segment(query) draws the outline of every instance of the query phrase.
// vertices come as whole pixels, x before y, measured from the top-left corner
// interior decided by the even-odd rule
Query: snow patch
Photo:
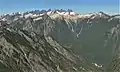
[[[14,21],[16,21],[20,18],[15,18]]]
[[[84,14],[82,15],[77,16],[80,18],[89,18],[94,14]]]
[[[109,22],[114,19],[112,18],[111,18],[107,21]]]
[[[0,19],[3,21],[7,21],[7,19],[5,18]]]
[[[39,17],[35,19],[32,21],[36,21],[42,19],[42,17]]]
[[[69,12],[67,12],[64,14],[65,16],[69,15]]]
[[[39,16],[45,15],[43,14],[39,14]]]
[[[35,14],[31,16],[34,18],[40,16],[36,14]]]
[[[85,71],[85,68],[81,67],[79,68]]]
[[[50,16],[53,20],[54,19],[58,17],[60,17],[60,15],[58,14],[54,14]]]
[[[52,12],[52,11],[50,11],[46,13],[48,14],[46,15],[50,15]]]
[[[70,15],[76,15],[76,13],[74,12],[70,12]]]
[[[102,66],[103,65],[99,65],[95,63],[91,63],[97,67],[101,68]]]
[[[33,14],[29,13],[30,14],[25,15],[25,18],[31,17]]]
[[[57,11],[58,14],[60,15],[64,15],[65,13],[66,12],[61,12]]]

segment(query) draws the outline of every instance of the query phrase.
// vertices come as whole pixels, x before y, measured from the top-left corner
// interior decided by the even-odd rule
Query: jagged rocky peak
[[[65,16],[70,15],[75,15],[77,14],[70,9],[66,10],[60,9],[55,9],[47,12],[48,15],[52,15],[56,14]]]
[[[1,16],[0,20],[5,20],[3,21],[9,20],[13,20],[13,19],[17,20],[19,18],[24,18],[22,17],[26,18],[30,18],[28,17],[35,18],[41,16],[45,14],[49,15],[51,18],[55,19],[61,17],[61,16],[66,19],[79,19],[84,18],[82,19],[87,18],[92,18],[90,19],[99,18],[108,18],[111,16],[101,11],[99,12],[89,13],[85,14],[81,14],[77,13],[70,9],[66,10],[62,9],[49,9],[47,10],[39,10],[29,11],[22,13],[23,12],[18,12],[10,14],[8,14]]]

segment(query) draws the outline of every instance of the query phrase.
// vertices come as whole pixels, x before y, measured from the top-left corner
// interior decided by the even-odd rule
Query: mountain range
[[[53,10],[49,9],[50,10],[38,10],[21,13],[19,12],[11,14],[1,15],[0,20],[0,61],[2,66],[7,68],[14,72],[119,72],[120,70],[120,54],[119,56],[120,50],[120,22],[119,24],[120,19],[120,15],[109,15],[103,12],[97,12],[85,14],[80,14],[75,12],[70,9],[66,10],[60,9]]]

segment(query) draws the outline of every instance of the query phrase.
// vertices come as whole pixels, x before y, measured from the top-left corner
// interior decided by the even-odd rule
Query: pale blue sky
[[[109,12],[118,13],[120,8],[118,7],[120,7],[119,4],[120,3],[119,0],[0,0],[0,13],[9,13],[19,11],[24,11],[38,9],[50,9],[48,8],[56,9],[56,8],[60,9],[58,8],[62,9],[60,8],[65,9],[72,9],[78,12],[84,13],[85,11],[85,13],[88,12],[95,12],[102,11]]]

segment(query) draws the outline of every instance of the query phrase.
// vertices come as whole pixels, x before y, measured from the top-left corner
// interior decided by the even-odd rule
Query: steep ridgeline
[[[102,12],[93,13],[85,14],[78,14],[74,12],[71,10],[65,11],[67,10],[51,10],[45,11],[47,10],[41,10],[43,11],[35,10],[37,11],[33,11],[24,13],[17,13],[10,15],[6,15],[1,17],[1,21],[3,21],[7,22],[8,25],[9,23],[9,28],[14,28],[15,31],[17,31],[21,30],[27,32],[25,31],[29,32],[27,34],[28,36],[30,32],[30,40],[31,39],[40,40],[36,38],[36,36],[33,38],[31,38],[34,34],[38,34],[37,36],[42,37],[46,40],[47,44],[48,42],[54,49],[54,44],[56,40],[58,46],[58,44],[63,47],[62,48],[62,49],[67,48],[65,49],[72,50],[75,54],[79,55],[80,59],[82,58],[85,62],[86,63],[86,60],[91,64],[94,66],[101,68],[105,67],[106,68],[108,67],[113,58],[115,49],[117,49],[120,44],[118,41],[119,36],[118,35],[118,34],[120,31],[118,30],[120,26],[119,19],[120,21],[120,15],[115,15],[111,16],[106,14]],[[89,69],[89,66],[89,64],[83,64],[84,66],[88,66],[86,69]],[[92,67],[94,71],[95,69],[95,68],[91,66],[90,70]],[[82,55],[85,59],[85,60],[81,57]],[[57,49],[61,48],[61,47],[57,46],[55,46],[60,48]],[[78,63],[83,63],[79,61]],[[64,52],[61,53],[64,54]],[[60,67],[59,65],[58,68]],[[37,43],[36,41],[35,43]],[[68,55],[67,57],[69,57]],[[72,64],[71,62],[70,64]],[[69,70],[69,68],[67,69]],[[70,70],[72,72],[71,70],[70,68]],[[91,71],[87,71],[89,72]],[[97,72],[96,70],[95,72]],[[33,44],[32,45],[33,47]]]
[[[114,55],[110,64],[109,65],[108,69],[106,70],[109,72],[120,72],[120,34],[119,30],[120,32],[120,27],[118,28],[117,28],[115,32],[116,32],[116,37],[114,34],[114,38],[118,39],[117,40],[115,47],[116,49],[114,51]]]
[[[87,63],[85,59],[79,56],[78,58],[76,55],[75,55],[68,49],[64,47],[56,41],[51,37],[48,35],[52,35],[51,31],[52,32],[56,29],[55,26],[55,25],[53,21],[48,15],[45,14],[37,18],[34,19],[29,17],[30,18],[21,18],[11,21],[6,20],[2,19],[0,22],[0,65],[4,65],[2,66],[4,67],[0,68],[0,72],[103,72],[102,68],[95,63],[93,64]],[[7,70],[9,71],[4,71]]]

